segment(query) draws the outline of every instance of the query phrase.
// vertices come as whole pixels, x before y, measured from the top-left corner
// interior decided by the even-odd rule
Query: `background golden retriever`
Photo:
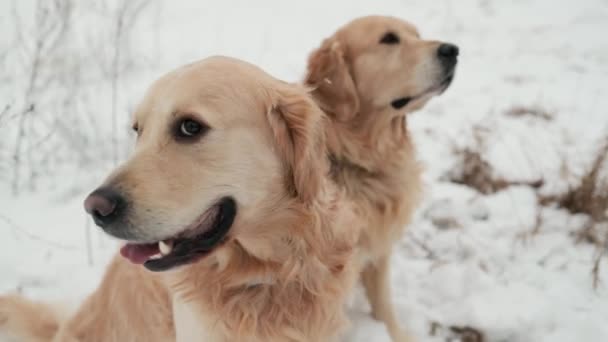
[[[393,244],[400,239],[402,233],[420,199],[421,189],[420,166],[416,159],[413,143],[407,130],[406,115],[420,108],[431,98],[442,93],[450,84],[453,79],[459,51],[455,45],[422,39],[414,26],[400,19],[391,17],[372,16],[356,19],[339,30],[310,55],[305,83],[313,88],[314,97],[331,118],[326,130],[333,179],[347,191],[349,198],[355,202],[358,213],[365,225],[359,245],[362,249],[367,263],[362,275],[363,284],[372,308],[372,315],[385,323],[394,341],[407,341],[411,340],[399,326],[390,298],[389,277],[389,261]]]

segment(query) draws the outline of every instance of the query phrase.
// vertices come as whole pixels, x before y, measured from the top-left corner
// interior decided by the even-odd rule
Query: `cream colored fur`
[[[361,276],[374,317],[385,323],[394,341],[403,342],[413,340],[399,323],[391,300],[389,280],[390,257],[396,242],[400,240],[421,198],[422,193],[421,166],[417,160],[413,140],[407,128],[407,115],[420,108],[440,91],[429,91],[442,80],[442,68],[437,57],[438,41],[423,40],[414,26],[398,18],[377,16],[358,18],[341,28],[310,55],[305,84],[313,88],[313,95],[330,119],[325,128],[333,178],[340,187],[346,190],[348,199],[353,202],[358,216],[364,226],[358,246],[363,259],[367,261]],[[415,98],[401,110],[390,107],[392,100],[406,96]],[[379,43],[383,36],[390,32],[400,38],[397,44],[389,45]]]
[[[198,262],[162,273],[153,273],[117,255],[110,264],[100,286],[68,320],[60,320],[45,306],[14,296],[0,297],[0,330],[24,342],[123,342],[210,341],[215,342],[334,341],[347,325],[343,304],[357,277],[359,266],[353,254],[358,235],[352,210],[339,189],[328,178],[329,166],[324,154],[323,114],[304,88],[278,81],[252,65],[229,58],[214,57],[181,68],[163,77],[153,85],[133,116],[139,136],[133,156],[104,181],[104,186],[119,188],[130,200],[129,218],[137,233],[151,239],[178,232],[179,227],[189,224],[219,196],[232,196],[238,204],[237,216],[225,242]],[[206,123],[212,128],[198,140],[186,143],[176,141],[171,132],[177,119],[188,116]]]

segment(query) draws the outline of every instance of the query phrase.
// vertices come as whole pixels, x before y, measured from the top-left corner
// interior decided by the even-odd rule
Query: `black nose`
[[[459,48],[455,45],[447,43],[444,43],[439,46],[437,53],[438,57],[444,66],[449,67],[453,67],[457,61],[457,57],[459,53]]]
[[[108,188],[99,188],[90,194],[84,201],[84,207],[87,213],[91,214],[96,224],[103,228],[111,224],[121,218],[124,212],[126,202],[122,196],[115,190]]]

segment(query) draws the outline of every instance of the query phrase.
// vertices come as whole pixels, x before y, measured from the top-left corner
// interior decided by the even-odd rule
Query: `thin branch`
[[[0,123],[2,123],[2,119],[6,116],[11,108],[11,105],[9,104],[7,104],[0,113]]]
[[[413,243],[421,248],[426,254],[425,258],[433,260],[437,260],[437,257],[433,250],[423,241],[419,239],[413,234],[409,234],[409,238]]]
[[[111,137],[113,162],[115,166],[119,161],[118,123],[118,87],[120,68],[122,56],[122,47],[125,34],[131,29],[139,15],[145,8],[149,4],[149,0],[144,0],[139,2],[129,1],[122,2],[120,6],[117,10],[114,35],[114,48],[111,67],[110,84],[111,82],[111,125],[112,133]]]
[[[65,35],[67,31],[71,6],[69,0],[58,0],[53,2],[51,8],[45,7],[48,3],[43,0],[38,0],[36,4],[36,25],[34,50],[28,66],[29,72],[28,79],[24,93],[22,109],[15,114],[18,116],[17,134],[12,157],[14,164],[13,168],[12,187],[13,194],[18,194],[21,181],[20,177],[22,172],[24,153],[27,159],[32,163],[31,148],[24,150],[28,122],[27,118],[36,111],[35,100],[35,92],[40,81],[40,73],[44,57],[56,49],[59,43]],[[14,6],[14,13],[16,20],[16,30],[18,35],[22,37],[22,29],[17,10]]]
[[[13,232],[23,235],[31,240],[43,243],[52,247],[58,248],[64,250],[77,250],[76,246],[67,245],[54,241],[46,239],[29,232],[23,228],[18,225],[8,218],[0,214],[0,220],[6,223]]]
[[[116,19],[114,39],[114,53],[112,58],[111,75],[110,81],[111,85],[111,128],[112,132],[111,139],[113,164],[116,165],[118,162],[118,143],[117,130],[118,132],[117,121],[118,83],[119,65],[121,54],[121,45],[123,30],[123,25],[125,14],[130,2],[123,2],[121,6],[119,7]]]
[[[608,255],[608,235],[604,239],[604,243],[597,247],[597,250],[592,269],[593,287],[596,291],[599,286],[601,280],[600,277],[600,266],[602,258],[606,255]]]

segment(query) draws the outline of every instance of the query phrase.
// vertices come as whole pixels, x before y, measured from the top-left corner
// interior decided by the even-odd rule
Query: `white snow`
[[[591,269],[596,251],[592,245],[577,242],[573,235],[585,220],[559,209],[537,207],[534,189],[520,185],[489,195],[480,195],[470,188],[445,181],[443,176],[455,166],[454,147],[472,146],[476,130],[484,139],[484,154],[499,176],[514,180],[546,180],[542,192],[550,193],[564,189],[583,172],[608,129],[608,100],[605,83],[608,73],[608,2],[604,0],[523,0],[501,1],[480,0],[286,1],[158,1],[147,3],[137,15],[127,16],[129,26],[121,35],[116,98],[118,159],[126,158],[131,141],[128,114],[152,80],[172,68],[209,55],[224,54],[251,61],[279,78],[296,82],[303,76],[308,53],[339,26],[360,15],[387,14],[413,21],[425,37],[454,42],[462,48],[458,75],[451,89],[408,120],[425,166],[426,197],[407,234],[398,243],[393,261],[392,285],[399,316],[420,341],[450,341],[449,326],[469,326],[483,332],[488,342],[537,342],[608,341],[608,258],[604,256],[598,289],[593,288]],[[117,245],[97,230],[83,213],[82,200],[113,167],[112,134],[112,67],[117,1],[75,1],[71,24],[58,48],[45,52],[33,93],[28,101],[25,95],[31,75],[35,33],[46,26],[34,17],[34,1],[3,1],[0,5],[0,275],[0,293],[19,291],[33,298],[77,302],[94,289]],[[347,341],[390,341],[383,326],[371,318],[360,288],[350,309],[353,325]],[[18,115],[33,101],[36,105],[27,133],[31,140],[23,148],[40,151],[21,165],[17,196],[12,190],[14,164],[13,153],[17,135]],[[515,118],[504,114],[515,106],[540,108],[555,117],[551,120],[527,116]],[[533,234],[539,209],[542,217],[541,227]]]

